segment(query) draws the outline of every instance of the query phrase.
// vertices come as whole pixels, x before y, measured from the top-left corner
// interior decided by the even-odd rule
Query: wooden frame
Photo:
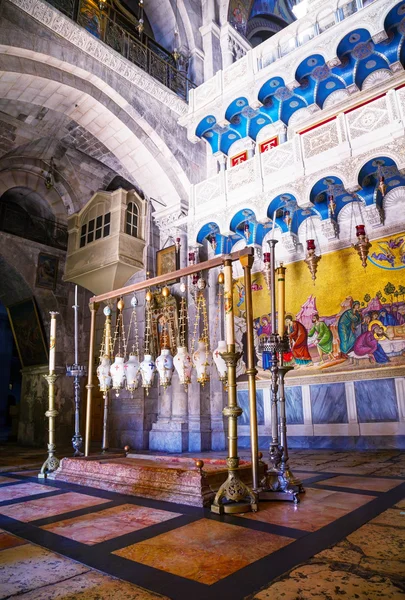
[[[47,289],[54,291],[56,287],[56,284],[58,273],[59,258],[55,256],[43,253],[39,253],[38,258],[37,264],[36,281],[36,287],[40,288]]]
[[[156,263],[157,277],[162,276],[173,272],[179,270],[179,254],[176,249],[176,245],[172,245],[162,249],[156,252]],[[173,279],[173,280],[165,282],[169,285],[179,282],[179,279]]]
[[[41,325],[34,298],[30,298],[7,307],[7,311],[20,360],[23,367],[27,367],[48,364],[48,348],[44,338],[43,331]]]

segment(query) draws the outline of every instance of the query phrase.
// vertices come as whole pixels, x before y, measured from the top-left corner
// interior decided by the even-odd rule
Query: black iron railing
[[[11,205],[0,202],[0,230],[13,235],[37,242],[44,245],[60,249],[66,251],[67,249],[68,236],[67,227],[59,223],[46,219],[28,214],[27,212],[17,209]]]
[[[100,9],[101,2],[95,2],[91,0],[46,0],[53,6],[80,25],[93,35],[102,41],[181,97],[187,102],[189,89],[196,87],[192,82],[178,67],[171,53],[164,48],[143,32],[139,34],[134,23],[107,3]]]

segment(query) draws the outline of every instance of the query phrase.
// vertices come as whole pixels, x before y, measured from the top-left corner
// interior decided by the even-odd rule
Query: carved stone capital
[[[282,233],[281,240],[284,247],[289,253],[293,253],[296,251],[298,243],[298,239],[297,235],[291,232]]]
[[[375,204],[365,207],[365,214],[367,223],[373,228],[378,228],[383,226],[384,221],[384,217],[382,209]]]
[[[329,219],[322,220],[321,223],[321,229],[323,234],[328,240],[332,240],[337,238],[338,236],[338,228],[337,224],[335,220],[331,218],[327,218]]]

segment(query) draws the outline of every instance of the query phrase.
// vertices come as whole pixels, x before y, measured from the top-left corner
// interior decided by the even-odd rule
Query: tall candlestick
[[[224,265],[224,301],[225,313],[226,335],[226,339],[228,347],[235,344],[234,331],[234,323],[233,300],[233,292],[232,269],[232,260],[225,260]]]
[[[275,225],[276,211],[274,211],[273,214],[272,220],[272,224],[271,239],[274,239],[275,229]]]
[[[55,347],[56,341],[56,316],[60,313],[56,312],[50,312],[51,317],[50,330],[50,342],[49,365],[49,371],[51,374],[55,372],[55,353],[56,345]]]
[[[281,262],[279,267],[276,269],[277,283],[277,302],[278,320],[277,318],[278,326],[278,333],[281,338],[284,336],[285,326],[285,275],[286,269]]]
[[[73,307],[74,311],[74,364],[77,365],[79,364],[78,357],[78,307],[79,309],[78,302],[78,289],[76,284],[75,289],[75,303]]]

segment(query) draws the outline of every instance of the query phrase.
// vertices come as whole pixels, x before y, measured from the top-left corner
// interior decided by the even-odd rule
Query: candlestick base
[[[250,511],[255,512],[258,510],[257,497],[256,493],[240,480],[237,470],[239,463],[239,458],[227,458],[228,474],[228,478],[220,487],[211,506],[211,512],[218,514],[238,514]]]
[[[38,478],[41,479],[45,479],[49,473],[54,471],[58,468],[60,463],[58,458],[54,454],[56,450],[56,444],[54,443],[55,425],[55,419],[59,413],[54,407],[55,395],[55,383],[59,375],[52,372],[44,376],[48,384],[49,392],[49,407],[44,416],[49,419],[49,440],[47,446],[48,452],[48,456],[41,468]]]
[[[74,391],[75,413],[75,432],[72,438],[72,444],[74,451],[73,457],[79,457],[85,455],[80,450],[83,443],[83,439],[79,431],[80,423],[80,378],[86,375],[87,373],[86,367],[76,364],[70,365],[66,365],[66,375],[74,378]]]

